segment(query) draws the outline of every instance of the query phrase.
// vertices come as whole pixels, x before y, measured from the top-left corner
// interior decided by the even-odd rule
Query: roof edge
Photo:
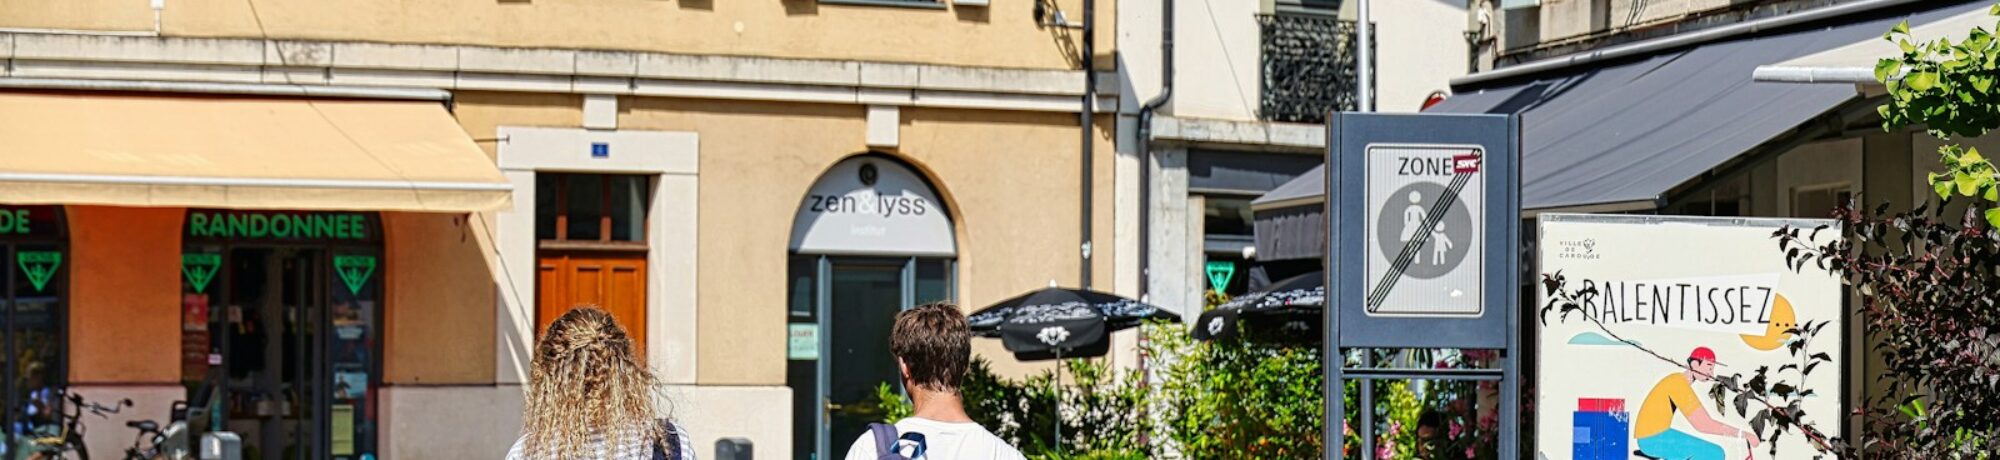
[[[1865,0],[1856,2],[1829,6],[1796,13],[1771,17],[1737,24],[1636,42],[1527,63],[1451,79],[1448,84],[1453,88],[1527,76],[1575,67],[1597,62],[1648,54],[1668,49],[1703,44],[1774,29],[1909,4],[1922,3],[1922,0]]]
[[[1874,69],[1859,67],[1762,65],[1753,69],[1753,81],[1786,83],[1857,84],[1879,84],[1874,75]]]

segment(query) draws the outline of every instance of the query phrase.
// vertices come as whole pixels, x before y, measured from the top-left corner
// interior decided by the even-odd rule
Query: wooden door
[[[646,263],[644,253],[580,252],[542,253],[538,263],[538,282],[539,296],[536,332],[537,339],[546,331],[548,325],[570,309],[584,305],[596,305],[608,312],[627,330],[633,340],[635,351],[643,354],[646,341]]]

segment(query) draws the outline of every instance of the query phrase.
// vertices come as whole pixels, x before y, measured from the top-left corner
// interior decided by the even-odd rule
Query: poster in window
[[[368,375],[364,372],[350,371],[335,372],[334,399],[338,401],[359,401],[365,399],[368,386]]]

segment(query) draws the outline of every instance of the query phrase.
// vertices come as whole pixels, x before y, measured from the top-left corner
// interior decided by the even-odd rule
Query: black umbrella
[[[1108,352],[1108,334],[1137,326],[1150,319],[1180,320],[1177,315],[1149,304],[1111,294],[1094,291],[1050,287],[1007,299],[973,313],[968,319],[972,330],[977,336],[1002,339],[1005,348],[1023,360],[1102,356]]]
[[[975,312],[967,318],[974,335],[1000,338],[1007,350],[1023,361],[1104,356],[1109,350],[1108,333],[1138,326],[1151,319],[1180,320],[1179,316],[1152,305],[1112,294],[1086,290],[1057,288],[1052,286],[999,302]],[[1061,441],[1061,409],[1057,407],[1056,440]],[[1055,384],[1060,385],[1059,372]]]
[[[1247,294],[1201,314],[1196,321],[1192,336],[1201,340],[1213,340],[1231,337],[1238,332],[1239,326],[1263,332],[1273,332],[1318,337],[1309,333],[1321,327],[1320,321],[1326,298],[1323,272],[1316,271],[1275,282],[1262,291]]]

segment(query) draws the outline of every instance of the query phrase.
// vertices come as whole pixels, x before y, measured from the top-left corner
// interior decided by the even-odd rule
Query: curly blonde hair
[[[665,440],[664,415],[653,406],[658,379],[635,353],[633,340],[611,315],[591,304],[572,309],[551,323],[534,351],[524,417],[523,456],[534,459],[577,458],[580,453],[602,448],[616,457],[618,453],[639,446],[647,459],[655,445],[665,449],[677,448]]]

